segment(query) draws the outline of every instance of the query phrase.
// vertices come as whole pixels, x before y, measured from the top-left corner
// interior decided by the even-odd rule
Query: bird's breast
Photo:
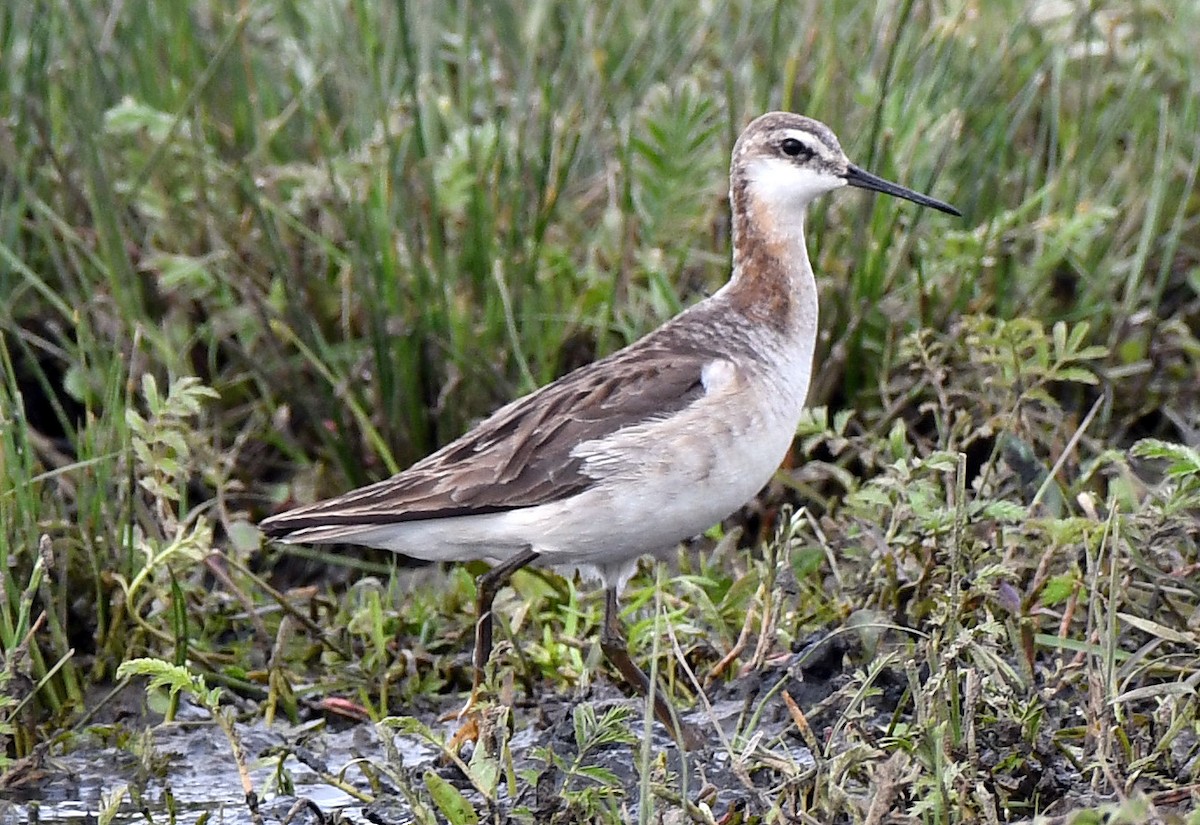
[[[583,470],[624,502],[642,502],[653,519],[673,525],[674,541],[702,532],[746,503],[771,479],[791,443],[806,387],[788,386],[793,377],[778,373],[766,374],[751,366],[723,361],[705,370],[705,395],[676,414],[643,422],[581,447],[576,453],[585,458]]]

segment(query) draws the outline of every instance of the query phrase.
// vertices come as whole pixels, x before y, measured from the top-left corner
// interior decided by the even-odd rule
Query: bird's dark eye
[[[785,154],[794,157],[812,157],[812,150],[799,140],[794,138],[786,138],[781,142],[780,147]]]

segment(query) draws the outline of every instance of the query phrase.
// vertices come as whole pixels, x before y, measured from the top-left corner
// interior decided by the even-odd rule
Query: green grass
[[[821,286],[823,332],[811,402],[821,410],[801,428],[794,468],[782,472],[740,545],[681,558],[665,593],[644,573],[626,596],[632,648],[681,694],[742,640],[730,671],[764,664],[823,630],[848,634],[879,655],[850,660],[832,711],[815,710],[816,773],[779,768],[782,802],[751,811],[760,820],[872,821],[872,797],[917,822],[1007,821],[1110,801],[1128,814],[1197,781],[1196,722],[1200,397],[1200,65],[1193,41],[1200,14],[1192,3],[1097,4],[1053,18],[1051,4],[991,3],[440,3],[120,4],[109,10],[50,0],[0,9],[0,619],[3,761],[22,756],[83,718],[89,688],[113,682],[120,663],[146,656],[184,664],[286,716],[331,693],[357,700],[377,718],[459,685],[470,638],[473,582],[461,568],[409,592],[378,555],[336,569],[351,589],[324,583],[302,611],[268,590],[307,581],[296,557],[261,545],[251,525],[269,512],[385,476],[455,436],[497,405],[636,338],[725,281],[730,260],[725,176],[732,141],[751,116],[773,107],[801,111],[830,123],[857,164],[960,206],[962,222],[856,192],[827,197],[809,219],[810,248]],[[553,692],[595,679],[599,599],[570,581],[530,574],[506,592],[521,679]],[[1066,759],[1078,774],[1078,799],[1021,784],[1028,764]],[[903,682],[895,716],[880,724],[879,684]],[[597,817],[616,816],[606,794],[575,800]],[[666,780],[643,804],[682,805]]]

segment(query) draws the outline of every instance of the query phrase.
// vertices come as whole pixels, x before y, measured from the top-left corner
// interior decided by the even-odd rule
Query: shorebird
[[[889,194],[957,216],[955,207],[878,177],[850,163],[828,126],[798,114],[773,112],[754,119],[735,142],[729,179],[733,234],[732,275],[727,284],[634,343],[500,408],[472,430],[395,476],[345,494],[270,517],[260,524],[266,535],[291,543],[348,543],[383,548],[420,560],[460,562],[481,559],[495,565],[478,580],[474,664],[476,690],[492,649],[492,600],[514,571],[535,562],[597,573],[607,592],[600,647],[624,678],[644,695],[652,695],[655,715],[685,748],[697,746],[703,737],[679,720],[670,704],[630,657],[619,618],[618,595],[644,554],[660,555],[722,520],[755,496],[772,477],[791,445],[810,384],[818,326],[818,294],[804,239],[805,208],[820,195],[848,186]]]

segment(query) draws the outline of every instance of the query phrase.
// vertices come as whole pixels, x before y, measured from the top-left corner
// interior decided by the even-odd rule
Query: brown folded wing
[[[268,536],[281,537],[298,530],[325,526],[383,524],[495,512],[538,505],[576,495],[597,482],[581,471],[582,460],[571,455],[576,446],[646,420],[665,417],[691,404],[704,394],[700,373],[712,356],[665,347],[640,347],[636,355],[629,350],[584,367],[504,407],[463,436],[391,478],[336,497],[269,518],[260,527]]]

